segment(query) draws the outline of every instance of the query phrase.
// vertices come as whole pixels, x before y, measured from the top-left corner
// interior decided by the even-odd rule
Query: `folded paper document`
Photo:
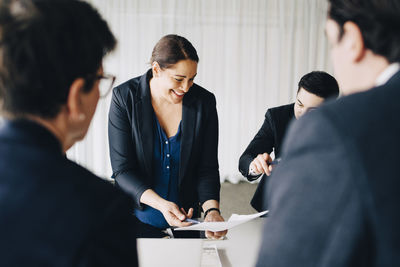
[[[257,218],[268,213],[268,211],[262,211],[264,212],[256,213],[257,214],[244,215],[232,214],[228,221],[222,222],[203,222],[194,224],[186,227],[182,227],[174,229],[175,231],[194,230],[204,231],[206,230],[214,232],[227,230],[256,218]]]

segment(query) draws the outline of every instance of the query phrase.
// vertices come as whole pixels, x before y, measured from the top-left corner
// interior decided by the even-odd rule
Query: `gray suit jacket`
[[[335,266],[400,266],[400,183],[399,162],[400,140],[400,122],[398,116],[400,112],[400,71],[383,86],[375,88],[363,93],[351,95],[330,103],[305,116],[291,126],[284,147],[282,160],[273,173],[268,185],[268,200],[270,211],[264,227],[263,240],[257,266],[316,266],[320,267]]]

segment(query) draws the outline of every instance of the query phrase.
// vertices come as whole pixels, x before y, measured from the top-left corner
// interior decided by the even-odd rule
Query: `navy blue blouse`
[[[153,172],[155,180],[155,183],[152,189],[163,198],[175,203],[180,207],[178,189],[179,166],[180,158],[181,136],[181,122],[178,128],[178,131],[175,136],[168,138],[159,123],[155,114],[153,113],[154,122],[153,133],[153,141],[154,145],[153,158],[153,165],[154,169]],[[167,228],[169,226],[161,212],[149,206],[145,206],[143,210],[135,209],[135,214],[138,219],[144,223],[160,228]]]

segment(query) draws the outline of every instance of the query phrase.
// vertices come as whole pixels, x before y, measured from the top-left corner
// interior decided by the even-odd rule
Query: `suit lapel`
[[[148,175],[152,178],[152,170],[153,148],[153,111],[151,101],[150,90],[148,81],[151,77],[148,71],[146,76],[144,74],[140,80],[138,94],[138,101],[135,106],[135,114],[137,122],[139,134],[140,134],[143,155],[143,159],[146,169]]]
[[[183,98],[182,113],[182,135],[180,155],[179,178],[179,185],[180,185],[184,177],[187,170],[188,164],[191,155],[193,140],[194,140],[196,121],[196,109],[193,104],[193,100],[189,97],[192,95],[188,95]]]

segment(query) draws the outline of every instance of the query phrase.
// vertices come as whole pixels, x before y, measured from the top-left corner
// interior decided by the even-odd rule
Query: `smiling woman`
[[[151,59],[151,69],[141,76],[132,79],[114,88],[109,117],[109,138],[111,163],[116,184],[131,195],[136,205],[134,212],[138,220],[140,237],[162,237],[164,229],[170,226],[186,226],[191,224],[184,219],[199,215],[200,207],[205,211],[205,221],[223,221],[219,211],[219,195],[220,185],[217,154],[218,140],[218,121],[215,96],[205,89],[194,83],[199,59],[196,50],[188,40],[178,35],[165,35],[154,47]],[[207,236],[218,237],[225,235],[226,231],[213,233],[208,231]]]

